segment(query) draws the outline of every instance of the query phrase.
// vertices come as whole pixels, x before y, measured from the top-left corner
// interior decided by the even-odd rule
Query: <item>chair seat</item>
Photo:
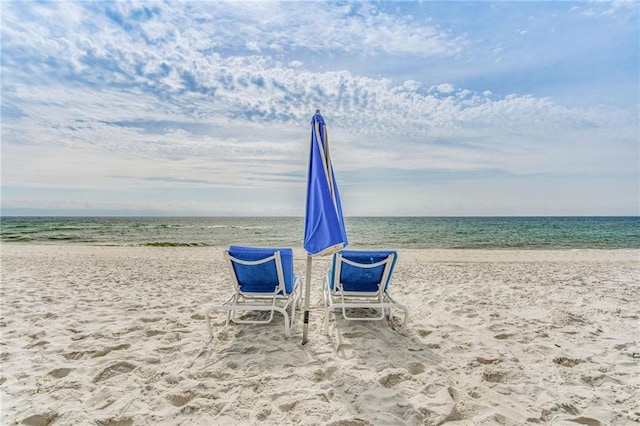
[[[267,262],[259,264],[246,266],[236,262],[233,265],[239,283],[243,292],[252,292],[256,293],[265,292],[273,292],[275,286],[279,285],[275,260]],[[231,257],[243,261],[259,261],[272,256],[277,250],[280,254],[282,271],[284,275],[284,288],[287,293],[292,293],[294,288],[295,276],[293,269],[293,250],[290,248],[270,248],[239,246],[230,246],[228,252]]]
[[[285,330],[285,336],[289,337],[291,328],[294,322],[296,306],[299,300],[299,281],[293,270],[293,250],[289,248],[271,248],[236,246],[231,246],[224,254],[228,266],[234,293],[222,304],[213,305],[206,308],[205,315],[210,337],[214,337],[211,325],[210,314],[217,310],[227,311],[226,326],[231,321],[237,323],[248,323],[255,324],[272,322],[275,311],[280,313],[284,316]],[[254,320],[240,318],[235,314],[239,311],[266,311],[271,312],[267,320]]]
[[[339,277],[332,273],[329,287],[333,290],[337,281],[342,285],[343,291],[367,292],[376,292],[381,289],[386,290],[397,261],[397,251],[373,251],[351,250],[344,250],[340,252],[342,263],[338,265],[338,256],[334,256],[332,260],[332,271],[335,271],[336,267],[340,267],[340,271]],[[391,263],[386,262],[390,255],[392,256]],[[386,269],[387,275],[383,277]],[[380,282],[384,278],[384,282]]]
[[[386,251],[344,250],[333,256],[331,267],[328,272],[323,285],[323,294],[325,315],[324,320],[324,328],[326,333],[329,314],[334,310],[342,310],[343,317],[348,320],[368,321],[384,319],[385,315],[391,320],[393,307],[404,310],[404,320],[401,327],[404,328],[408,319],[408,310],[405,306],[394,301],[387,291],[397,259],[397,252],[390,250]],[[379,310],[379,315],[372,317],[353,317],[346,312],[351,308],[367,308]]]

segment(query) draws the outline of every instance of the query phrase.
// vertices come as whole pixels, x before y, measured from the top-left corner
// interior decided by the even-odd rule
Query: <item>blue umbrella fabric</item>
[[[311,264],[312,256],[319,256],[330,255],[340,250],[348,245],[341,203],[338,188],[336,184],[330,156],[327,129],[323,118],[318,109],[311,120],[311,141],[308,176],[304,239],[303,246],[308,253],[305,296],[303,344],[307,343],[309,304]]]

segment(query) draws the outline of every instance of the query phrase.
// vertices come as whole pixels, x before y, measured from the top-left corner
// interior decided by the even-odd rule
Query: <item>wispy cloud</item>
[[[286,201],[302,204],[310,116],[320,107],[329,125],[336,170],[344,173],[345,185],[364,192],[363,175],[372,188],[380,183],[368,171],[383,168],[407,189],[406,202],[420,196],[429,172],[447,173],[448,179],[464,182],[468,173],[497,173],[505,180],[517,176],[571,176],[574,184],[584,177],[601,176],[621,188],[616,204],[621,214],[637,212],[630,198],[638,195],[638,52],[638,3],[527,3],[518,8],[506,3],[469,3],[469,13],[459,4],[389,3],[325,2],[2,2],[2,185],[17,190],[3,193],[3,204],[39,204],[18,192],[20,188],[55,188],[54,194],[85,189],[86,203],[99,205],[90,192],[121,188],[121,193],[139,194],[138,203],[160,204],[161,193],[144,194],[145,189],[166,190],[165,197],[210,189],[212,198],[228,197],[235,210],[250,209],[247,197],[234,198],[230,193],[248,191],[260,206],[271,200],[278,214],[299,214],[301,207],[286,207]],[[473,204],[458,200],[449,211],[473,212]],[[110,192],[109,199],[121,208],[123,201]],[[203,203],[215,212],[218,202]],[[41,205],[55,204],[56,194]],[[572,204],[565,213],[579,213]],[[584,70],[590,64],[602,72]],[[207,207],[184,211],[202,213]],[[400,201],[395,212],[404,212]]]

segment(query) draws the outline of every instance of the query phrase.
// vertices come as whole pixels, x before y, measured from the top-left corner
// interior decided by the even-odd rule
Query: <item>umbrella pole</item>
[[[304,302],[304,317],[303,336],[302,345],[305,345],[307,342],[308,329],[309,315],[309,305],[311,281],[312,257],[309,255],[307,256],[306,271],[306,275],[305,280],[306,284]]]

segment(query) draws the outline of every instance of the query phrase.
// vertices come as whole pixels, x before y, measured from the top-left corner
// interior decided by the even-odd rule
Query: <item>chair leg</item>
[[[211,339],[213,338],[213,334],[211,325],[210,320],[209,312],[208,309],[205,313],[205,318],[207,326],[209,338]]]
[[[323,320],[323,324],[322,326],[324,334],[328,334],[328,323],[329,319],[328,319],[330,312],[331,308],[327,306],[331,304],[330,299],[332,295],[328,294],[328,283],[326,277],[323,281],[323,286],[322,290],[323,296],[323,313],[324,311]]]
[[[284,317],[284,321],[285,337],[288,338],[290,337],[290,321],[289,316],[286,311],[286,309],[278,308],[279,312],[281,312]],[[273,316],[273,312],[272,310],[272,314]]]
[[[245,304],[244,302],[251,299],[246,299],[243,295],[235,294],[222,304],[209,307],[205,311],[205,317],[207,324],[207,330],[210,338],[215,337],[211,323],[211,312],[220,309],[226,310],[226,326],[231,322],[242,324],[245,323],[255,324],[262,323],[269,323],[273,321],[276,311],[282,314],[284,318],[285,336],[290,338],[291,330],[295,322],[296,308],[301,302],[300,294],[297,287],[288,299],[284,299],[284,304],[278,303],[281,299],[277,298],[277,294],[273,294],[273,299],[267,297],[261,299],[262,304],[255,305],[249,304]],[[269,312],[269,317],[265,320],[253,320],[249,319],[245,320],[238,318],[238,311],[265,311]]]
[[[291,312],[290,327],[292,328],[294,323],[295,317],[296,306],[298,303],[298,299],[296,296],[296,298],[293,302],[291,308]]]
[[[323,330],[325,335],[328,334],[328,326],[330,311],[330,309],[325,309],[324,317],[323,322]]]

